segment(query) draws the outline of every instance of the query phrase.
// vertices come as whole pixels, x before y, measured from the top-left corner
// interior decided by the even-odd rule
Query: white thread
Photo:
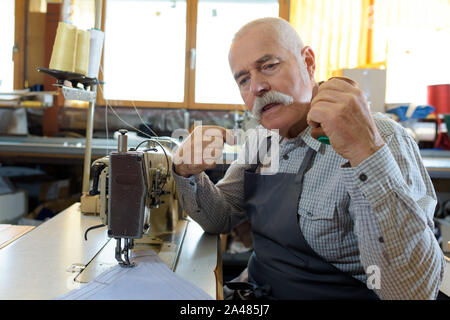
[[[147,125],[141,117],[138,111],[136,106],[135,105],[134,101],[131,101],[135,111],[137,114],[139,118],[146,128],[157,137],[158,137],[158,136],[155,131],[154,131],[148,126]]]
[[[129,127],[141,133],[145,136],[149,138],[151,138],[153,137],[144,132],[136,128],[128,123],[120,117],[109,102],[111,100],[106,99],[104,95],[103,89],[101,85],[99,85],[100,90],[105,101],[106,107],[105,113],[106,111],[107,113],[107,109],[110,108],[114,115],[121,121]],[[137,111],[136,107],[134,106],[140,120],[144,123],[145,127],[147,125],[145,124]],[[104,75],[102,66],[100,64],[100,71],[102,75]],[[156,136],[157,137],[159,136],[150,129]],[[133,105],[134,105],[134,101],[132,101]]]

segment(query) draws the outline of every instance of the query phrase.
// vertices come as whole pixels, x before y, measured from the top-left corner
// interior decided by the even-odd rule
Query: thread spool
[[[54,44],[49,68],[52,69],[71,72],[74,72],[76,52],[77,40],[77,29],[74,25],[67,23],[63,22],[59,22],[56,36]]]
[[[436,113],[441,114],[450,114],[450,84],[442,84],[438,85],[431,85],[427,87],[427,91],[428,95],[427,96],[428,104],[436,108]]]
[[[99,70],[102,53],[104,38],[104,34],[102,31],[95,29],[90,29],[90,41],[89,62],[88,77],[97,78]]]
[[[77,44],[76,51],[75,68],[75,72],[80,74],[87,75],[88,73],[89,61],[90,39],[90,35],[89,31],[77,30]]]

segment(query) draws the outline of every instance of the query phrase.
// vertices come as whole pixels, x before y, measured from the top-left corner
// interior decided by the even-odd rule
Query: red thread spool
[[[431,85],[427,87],[428,97],[428,104],[436,108],[436,114],[450,114],[450,84],[442,84],[440,85]]]

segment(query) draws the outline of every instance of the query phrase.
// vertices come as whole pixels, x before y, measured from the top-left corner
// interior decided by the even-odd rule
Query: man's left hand
[[[354,168],[381,148],[385,144],[376,127],[374,120],[370,112],[365,95],[357,86],[355,82],[350,79],[344,78],[332,78],[316,88],[317,93],[311,101],[311,107],[307,117],[308,124],[313,128],[311,133],[313,137],[317,138],[320,134],[320,127],[328,137],[331,145],[336,152],[349,161]]]

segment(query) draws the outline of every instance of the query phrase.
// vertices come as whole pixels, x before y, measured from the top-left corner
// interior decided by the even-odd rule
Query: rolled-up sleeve
[[[379,269],[380,286],[374,288],[381,299],[435,299],[438,293],[445,266],[444,256],[434,235],[433,215],[436,204],[436,195],[430,178],[423,164],[417,144],[405,133],[397,133],[384,137],[386,143],[383,147],[355,168],[348,167],[342,168],[343,180],[352,200],[351,210],[355,220],[355,233],[358,238],[361,261],[367,272],[371,266]]]

